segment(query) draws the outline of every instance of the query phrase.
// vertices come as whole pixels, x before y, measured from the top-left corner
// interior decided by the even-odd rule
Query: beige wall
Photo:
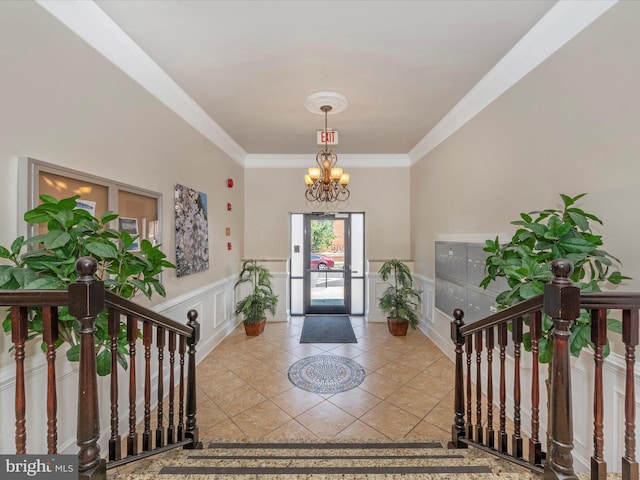
[[[365,212],[366,257],[375,259],[398,258],[410,258],[410,237],[409,168],[349,168],[345,167],[351,175],[350,191],[351,195],[349,200],[338,205],[322,205],[305,202],[304,168],[284,169],[245,169],[245,258],[283,259],[288,257],[289,247],[289,212],[302,213],[324,211]]]
[[[412,242],[417,271],[430,277],[434,275],[433,243],[439,235],[513,231],[509,222],[517,219],[519,212],[561,206],[559,192],[571,195],[590,192],[579,205],[602,218],[605,249],[622,260],[625,273],[636,278],[621,288],[637,290],[640,286],[640,258],[636,239],[640,234],[637,212],[640,202],[640,137],[638,133],[640,105],[640,58],[637,53],[640,35],[637,25],[640,18],[640,2],[620,2],[423,159],[411,168]]]

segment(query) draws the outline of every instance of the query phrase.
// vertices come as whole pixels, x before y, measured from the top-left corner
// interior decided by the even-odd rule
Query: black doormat
[[[350,321],[349,317],[345,315],[335,315],[333,316],[305,316],[304,323],[300,339],[300,343],[358,343]]]

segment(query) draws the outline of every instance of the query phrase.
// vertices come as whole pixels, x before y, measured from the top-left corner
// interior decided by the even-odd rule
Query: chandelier
[[[349,174],[343,172],[343,169],[336,166],[338,158],[334,152],[328,149],[327,120],[328,112],[332,111],[332,106],[323,104],[320,108],[325,116],[325,123],[324,134],[325,142],[324,149],[316,155],[316,162],[318,166],[309,168],[305,178],[306,189],[305,196],[308,201],[328,202],[343,201],[348,199],[350,195],[348,188],[349,178]]]

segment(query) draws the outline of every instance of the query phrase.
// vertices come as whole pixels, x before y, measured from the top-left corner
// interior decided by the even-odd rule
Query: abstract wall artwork
[[[209,269],[208,229],[207,206],[207,195],[182,185],[176,184],[175,189],[176,257],[176,274],[180,277]]]

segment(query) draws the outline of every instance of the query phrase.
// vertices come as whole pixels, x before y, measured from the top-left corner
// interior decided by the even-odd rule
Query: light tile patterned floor
[[[358,344],[299,344],[303,317],[296,317],[290,322],[268,322],[264,333],[258,337],[246,337],[242,324],[199,364],[197,371],[198,382],[198,405],[197,420],[200,427],[200,437],[210,439],[371,439],[376,440],[421,439],[448,441],[453,417],[453,364],[431,341],[418,331],[410,331],[406,337],[392,337],[384,323],[368,323],[361,317],[351,318]],[[367,377],[360,386],[349,391],[336,394],[314,394],[295,387],[287,377],[288,368],[299,359],[317,354],[334,354],[353,359],[365,368]]]

